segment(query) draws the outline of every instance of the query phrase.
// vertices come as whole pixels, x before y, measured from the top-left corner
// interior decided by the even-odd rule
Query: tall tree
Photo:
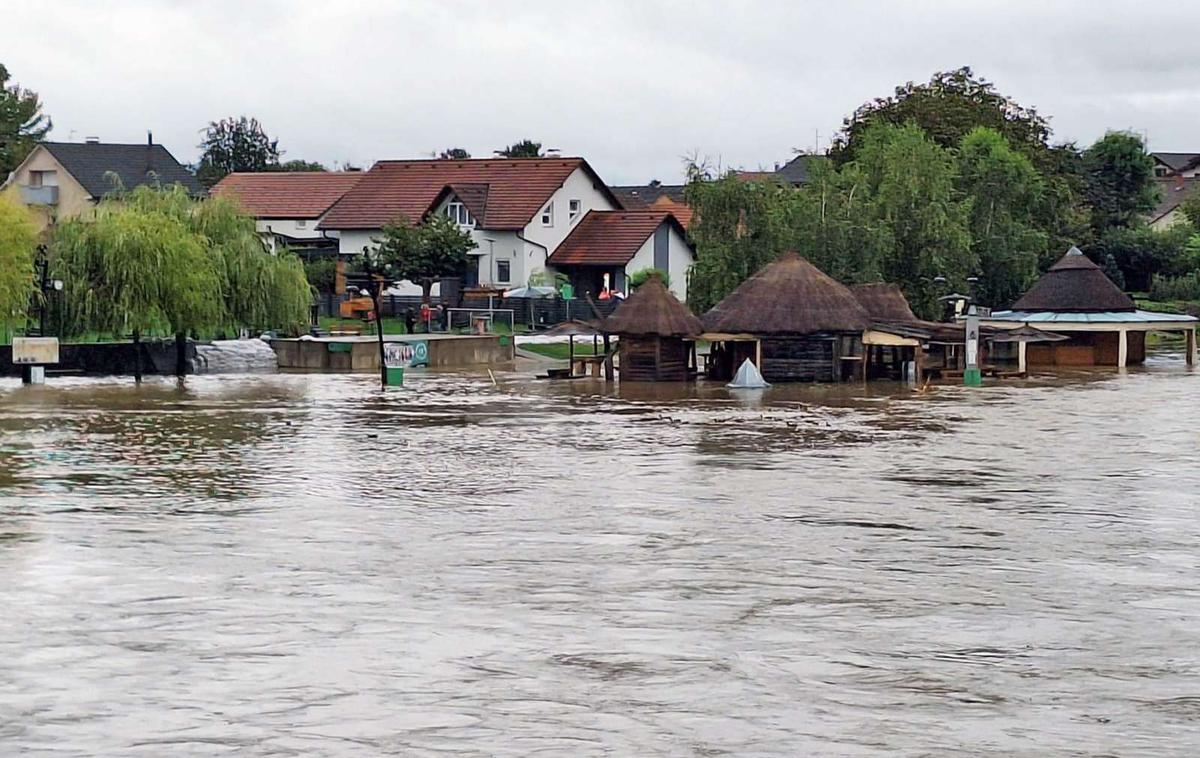
[[[809,180],[785,207],[790,227],[788,246],[802,252],[812,263],[835,279],[847,284],[879,281],[882,263],[894,244],[891,228],[877,216],[865,174],[856,164],[849,164],[838,170],[825,160],[814,164]]]
[[[468,261],[468,253],[477,246],[469,233],[464,231],[448,218],[439,214],[433,214],[417,227],[403,219],[383,227],[381,238],[373,240],[377,247],[371,259],[381,266],[390,266],[389,270],[397,280],[408,280],[421,285],[423,302],[429,302],[433,283],[439,278],[463,275]]]
[[[915,124],[897,126],[885,122],[872,125],[864,134],[856,162],[864,175],[873,197],[874,215],[890,229],[893,245],[879,264],[884,280],[900,284],[916,313],[931,318],[938,314],[937,298],[942,294],[935,283],[940,276],[955,288],[965,287],[967,277],[977,273],[977,260],[971,251],[968,224],[971,201],[961,199],[956,188],[958,173],[953,153],[934,142]]]
[[[465,149],[458,147],[453,147],[442,151],[438,156],[439,159],[446,160],[465,160],[471,158],[471,154]]]
[[[29,211],[7,193],[0,193],[0,329],[7,332],[25,324],[31,296],[34,292],[34,255],[37,238],[37,232]]]
[[[203,139],[199,146],[202,152],[197,171],[197,177],[205,187],[211,187],[228,174],[234,172],[270,171],[279,164],[280,153],[277,140],[270,139],[257,119],[242,116],[237,118],[230,117],[209,124],[205,130]]]
[[[1098,234],[1111,227],[1130,227],[1143,215],[1153,209],[1157,201],[1157,192],[1153,180],[1154,163],[1140,136],[1129,132],[1111,131],[1083,152],[1083,166],[1086,178],[1086,198],[1092,209],[1092,223]]]
[[[1039,260],[1044,256],[1047,244],[1047,234],[1036,226],[1035,217],[1042,199],[1043,180],[1028,158],[1013,149],[998,131],[978,126],[963,139],[959,152],[959,188],[964,196],[971,198],[969,222],[972,248],[979,259],[979,281],[975,295],[980,302],[995,307],[1008,305],[1027,289],[1036,277]]]
[[[9,84],[10,76],[6,67],[0,63],[0,183],[19,165],[38,142],[43,140],[52,127],[52,120],[44,114],[38,94],[15,83]]]
[[[533,141],[528,139],[525,139],[494,152],[496,155],[508,158],[536,158],[543,157],[542,148],[542,143]]]

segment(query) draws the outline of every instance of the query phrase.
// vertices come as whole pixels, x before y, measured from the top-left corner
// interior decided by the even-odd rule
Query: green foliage
[[[432,214],[420,226],[413,226],[403,219],[383,227],[381,237],[373,240],[377,247],[371,254],[371,269],[383,269],[393,281],[408,280],[422,285],[424,299],[428,300],[433,281],[442,277],[463,275],[467,264],[469,251],[475,248],[476,244],[469,234],[448,218],[439,214]]]
[[[465,149],[457,147],[453,147],[442,151],[438,156],[439,159],[446,160],[466,160],[471,158],[471,154]],[[538,147],[540,151],[540,145]]]
[[[533,141],[528,139],[525,139],[494,152],[496,155],[508,158],[536,158],[543,157],[542,148],[542,143]]]
[[[15,83],[9,84],[10,76],[6,67],[0,63],[0,182],[24,160],[36,144],[43,140],[52,127],[51,119],[42,113],[38,94]]]
[[[313,289],[320,293],[333,293],[336,282],[337,262],[336,258],[324,256],[322,257],[313,257],[306,259],[303,263],[306,280]]]
[[[319,162],[315,162],[298,159],[293,159],[281,163],[276,166],[269,167],[267,170],[283,172],[327,172],[328,168]]]
[[[1149,293],[1152,299],[1158,301],[1200,301],[1200,272],[1195,271],[1191,273],[1175,277],[1166,277],[1158,275],[1154,275]]]
[[[1093,226],[1100,232],[1112,227],[1129,227],[1142,215],[1153,209],[1157,201],[1157,192],[1153,180],[1154,161],[1147,152],[1140,136],[1127,132],[1111,131],[1083,152],[1083,166],[1086,178],[1086,198],[1092,209]]]
[[[664,284],[669,287],[670,283],[668,272],[652,267],[647,267],[634,272],[629,276],[629,290],[635,290],[652,277],[658,277]]]
[[[242,116],[238,118],[231,117],[210,123],[199,146],[202,152],[197,171],[197,177],[205,187],[211,187],[228,174],[234,172],[252,172],[273,170],[279,163],[278,141],[268,137],[258,120]]]
[[[36,228],[27,208],[6,194],[0,194],[0,328],[7,332],[25,324],[31,297],[35,290],[33,265],[37,236]]]
[[[1180,204],[1179,209],[1185,219],[1187,219],[1194,228],[1200,229],[1200,192],[1192,192]]]
[[[997,307],[1010,305],[1036,280],[1039,263],[1047,254],[1048,234],[1037,227],[1036,215],[1044,192],[1043,180],[1027,157],[1012,149],[1001,134],[989,128],[977,127],[965,137],[959,151],[959,188],[963,195],[971,199],[970,221],[971,247],[979,259],[979,279],[975,293],[979,300]]]
[[[145,333],[183,333],[233,325],[255,329],[290,329],[307,322],[312,295],[299,260],[289,253],[275,254],[268,252],[255,231],[255,223],[229,198],[217,198],[197,203],[181,188],[158,189],[142,186],[117,199],[102,202],[94,222],[70,221],[56,226],[52,246],[54,271],[65,281],[64,324],[71,333],[94,331],[119,335],[133,330]]]
[[[880,271],[884,279],[901,285],[915,313],[932,319],[939,312],[937,297],[942,294],[934,284],[935,277],[943,277],[953,286],[959,286],[977,270],[977,260],[971,252],[968,225],[971,201],[959,199],[955,186],[958,176],[954,155],[931,140],[914,123],[899,127],[881,122],[865,132],[857,161],[874,198],[874,215],[889,227],[893,243],[880,262]]]
[[[1108,230],[1089,251],[1092,258],[1102,265],[1106,257],[1110,255],[1120,274],[1120,278],[1128,289],[1142,292],[1150,288],[1154,275],[1178,276],[1196,269],[1200,252],[1200,245],[1192,244],[1196,231],[1190,224],[1181,223],[1161,232],[1145,226],[1130,228],[1119,227]]]

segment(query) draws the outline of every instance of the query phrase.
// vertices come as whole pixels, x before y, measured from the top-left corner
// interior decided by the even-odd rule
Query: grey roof
[[[1200,153],[1176,152],[1156,152],[1150,152],[1151,156],[1175,172],[1186,170],[1200,163]]]
[[[1197,318],[1189,315],[1135,310],[1133,311],[1073,312],[1041,311],[1037,312],[1023,311],[995,311],[989,316],[982,319],[986,321],[996,321],[1030,323],[1056,323],[1060,324],[1077,323],[1100,324],[1117,323],[1115,324],[1183,323],[1196,322]]]
[[[811,171],[816,162],[826,160],[825,156],[817,155],[801,154],[794,157],[775,172],[780,178],[789,183],[796,186],[804,184],[809,181]]]
[[[133,144],[45,142],[41,143],[88,193],[98,199],[113,191],[116,187],[107,175],[111,172],[118,177],[124,189],[129,190],[141,185],[158,184],[165,186],[180,184],[193,196],[203,196],[207,194],[192,174],[172,156],[166,148],[159,144]]]
[[[1155,222],[1166,216],[1200,188],[1200,177],[1162,177],[1154,180],[1158,190],[1158,201],[1155,208],[1149,215],[1149,222]]]
[[[646,184],[642,185],[610,186],[609,190],[619,199],[625,210],[643,210],[661,197],[665,195],[675,202],[685,203],[684,195],[685,185]]]

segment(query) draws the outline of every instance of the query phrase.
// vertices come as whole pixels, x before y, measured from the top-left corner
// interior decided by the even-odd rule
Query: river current
[[[220,376],[152,381],[61,379],[38,389],[0,381],[0,754],[30,756],[941,756],[1191,756],[1200,750],[1200,376],[1165,357],[1130,373],[1100,372],[969,389],[945,386],[922,394],[900,386],[787,387],[737,394],[720,387],[607,387],[599,381],[539,382],[515,374],[413,373],[404,388],[380,393],[373,376]]]

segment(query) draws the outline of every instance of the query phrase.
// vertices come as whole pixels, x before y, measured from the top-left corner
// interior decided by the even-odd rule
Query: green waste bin
[[[402,386],[404,378],[404,367],[393,367],[389,366],[385,368],[385,376],[387,386]]]

